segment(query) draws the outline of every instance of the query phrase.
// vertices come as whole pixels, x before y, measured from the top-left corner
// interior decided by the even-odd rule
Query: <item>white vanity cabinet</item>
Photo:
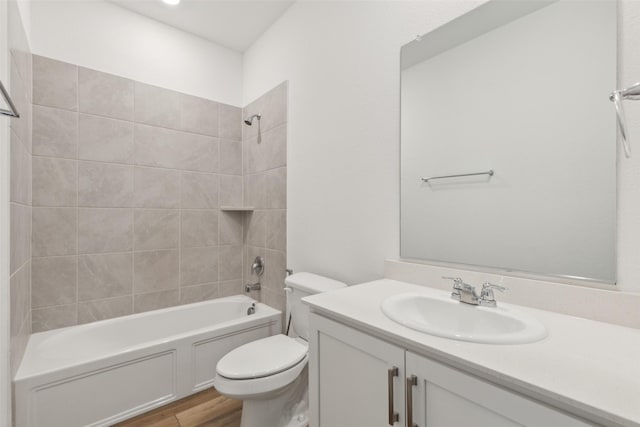
[[[428,427],[505,427],[510,426],[570,427],[592,425],[561,411],[440,363],[316,314],[310,314],[310,397],[311,427],[381,427],[385,426]]]
[[[392,420],[391,425],[404,426],[404,376],[405,350],[327,319],[312,314],[310,321],[310,357],[309,364],[311,427],[377,427],[388,426],[390,415]]]

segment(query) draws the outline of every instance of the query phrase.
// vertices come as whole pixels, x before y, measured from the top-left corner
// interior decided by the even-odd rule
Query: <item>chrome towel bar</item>
[[[19,118],[20,115],[15,106],[4,86],[0,80],[0,91],[7,105],[9,106],[10,110],[0,109],[0,114],[11,117]]]
[[[421,180],[426,183],[427,183],[432,180],[451,178],[463,177],[472,176],[487,175],[490,177],[494,175],[494,170],[488,170],[490,171],[483,172],[460,174],[441,176],[427,177],[429,178],[422,177]]]
[[[610,101],[614,102],[617,116],[617,122],[620,133],[622,145],[624,149],[625,155],[627,158],[631,158],[631,149],[627,134],[627,129],[624,110],[622,103],[623,100],[640,100],[640,83],[636,83],[630,87],[612,92],[609,96]]]

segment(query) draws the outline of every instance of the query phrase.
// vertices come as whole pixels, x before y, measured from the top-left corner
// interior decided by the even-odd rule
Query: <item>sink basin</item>
[[[390,297],[383,301],[381,307],[384,314],[392,320],[406,327],[429,334],[452,339],[479,343],[500,344],[516,344],[529,343],[541,340],[547,336],[547,331],[544,325],[532,316],[507,307],[488,307],[476,306],[459,302],[446,296],[433,296],[421,294],[401,294]]]

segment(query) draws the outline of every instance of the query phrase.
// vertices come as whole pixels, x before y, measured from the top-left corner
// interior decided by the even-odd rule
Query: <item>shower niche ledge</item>
[[[252,206],[232,206],[226,205],[224,206],[220,206],[220,210],[222,211],[231,212],[253,212],[256,208]]]

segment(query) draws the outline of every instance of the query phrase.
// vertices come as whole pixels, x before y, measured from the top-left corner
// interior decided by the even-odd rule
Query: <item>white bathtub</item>
[[[255,314],[248,315],[247,310],[255,300],[241,295],[186,305],[34,334],[30,337],[23,360],[14,380],[17,427],[50,427],[107,426],[212,386],[217,361],[236,346],[281,332],[281,312],[258,302]]]

